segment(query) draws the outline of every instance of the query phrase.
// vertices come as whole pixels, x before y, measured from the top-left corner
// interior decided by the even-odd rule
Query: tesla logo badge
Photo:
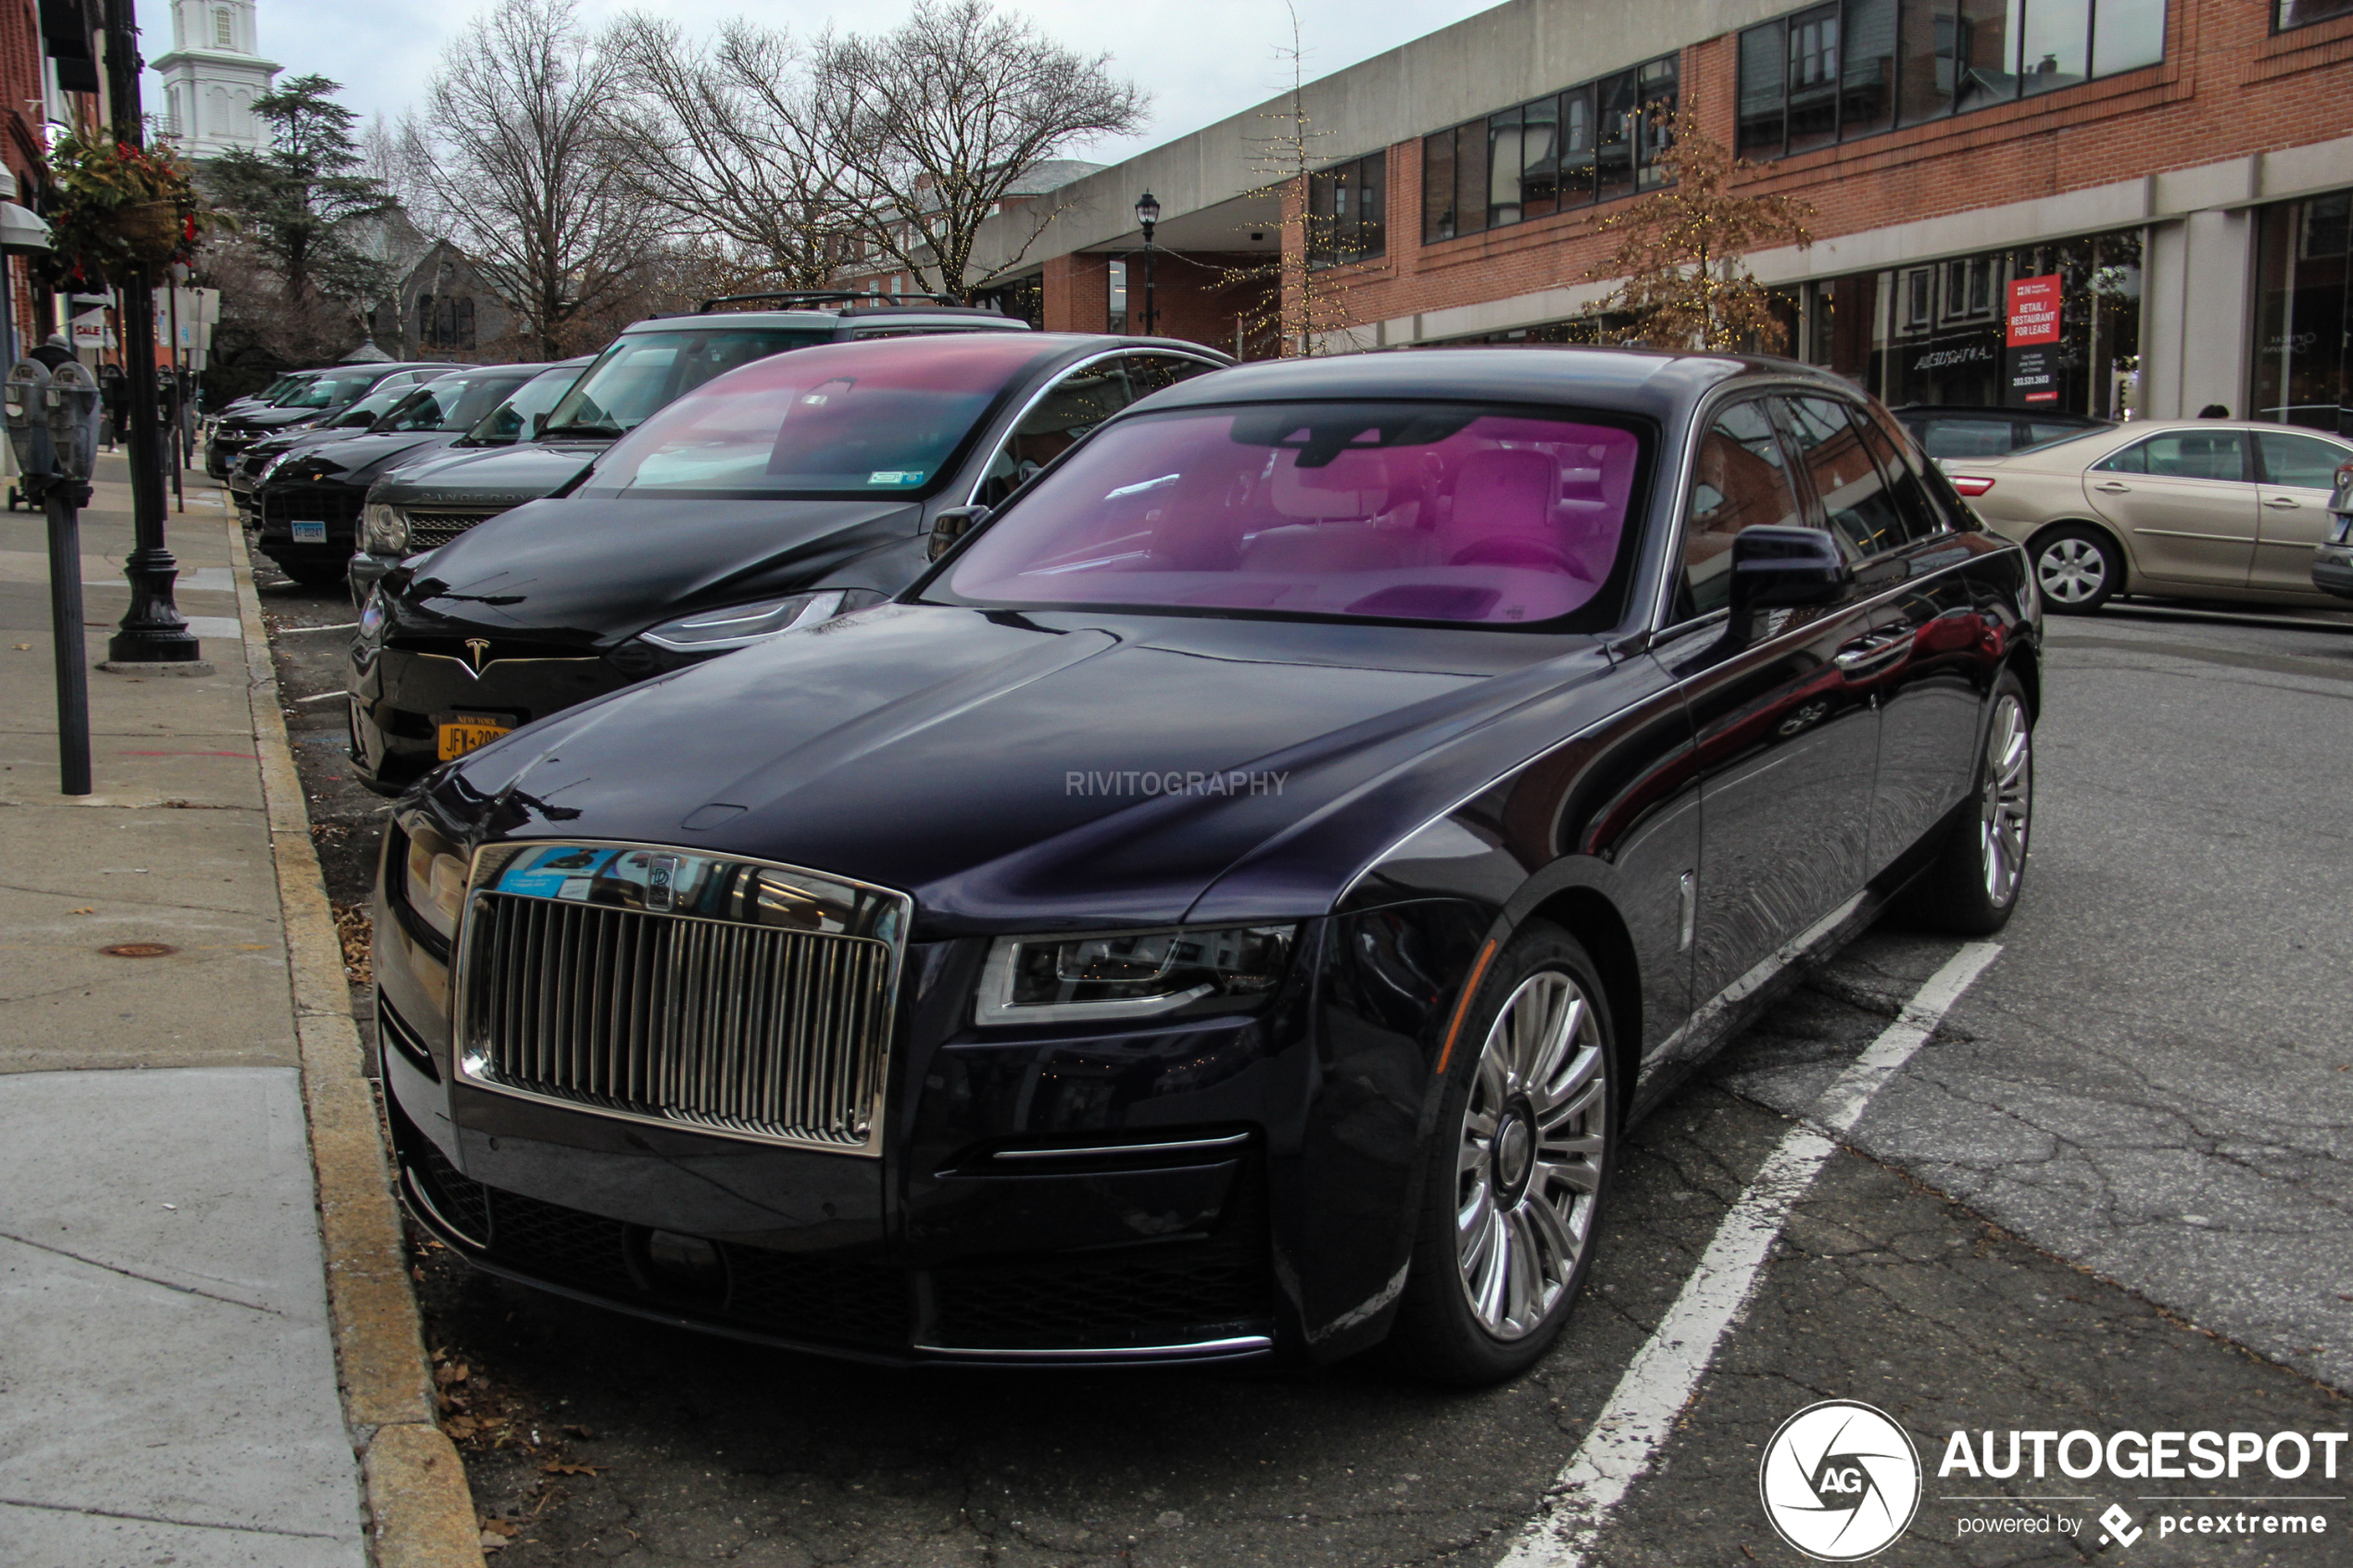
[[[463,646],[467,651],[468,662],[478,675],[485,662],[490,645],[488,639],[477,638],[465,639]]]

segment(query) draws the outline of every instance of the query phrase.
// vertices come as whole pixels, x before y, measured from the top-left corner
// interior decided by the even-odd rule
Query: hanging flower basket
[[[109,135],[68,132],[51,151],[42,214],[52,225],[52,248],[45,264],[52,283],[95,285],[133,267],[156,270],[171,262],[191,259],[205,233],[225,220],[204,205],[186,166],[167,148],[141,148]]]

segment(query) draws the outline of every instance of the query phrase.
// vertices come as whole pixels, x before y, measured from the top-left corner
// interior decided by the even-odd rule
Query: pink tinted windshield
[[[1509,624],[1548,622],[1585,608],[1613,573],[1642,456],[1638,436],[1616,426],[1443,405],[1303,404],[1202,410],[1142,418],[1103,430],[971,543],[948,577],[951,593],[979,602],[1255,610],[1287,614]]]

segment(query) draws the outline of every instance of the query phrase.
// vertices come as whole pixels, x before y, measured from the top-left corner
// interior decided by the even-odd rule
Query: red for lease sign
[[[2061,276],[2056,274],[2012,280],[2008,285],[2007,345],[2016,346],[2059,342],[2061,335],[2060,317]]]

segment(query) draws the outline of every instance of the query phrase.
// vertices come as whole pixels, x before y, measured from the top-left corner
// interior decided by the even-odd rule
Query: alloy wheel
[[[1458,1142],[1455,1223],[1459,1274],[1468,1304],[1482,1327],[1500,1340],[1518,1339],[1541,1327],[1573,1279],[1591,1234],[1603,1171],[1608,1088],[1604,1046],[1598,1016],[1581,988],[1568,973],[1547,969],[1529,977],[1514,991],[1487,1033],[1470,1089]]]
[[[1982,862],[1988,897],[1996,909],[2006,907],[2017,893],[2026,857],[2031,816],[2032,783],[2031,733],[2021,700],[2007,691],[1999,696],[1989,731],[1982,806]]]
[[[2104,553],[2089,540],[2071,536],[2052,541],[2039,555],[2036,565],[2037,584],[2045,596],[2058,603],[2070,606],[2084,604],[2097,597],[2107,585],[2108,563]]]

